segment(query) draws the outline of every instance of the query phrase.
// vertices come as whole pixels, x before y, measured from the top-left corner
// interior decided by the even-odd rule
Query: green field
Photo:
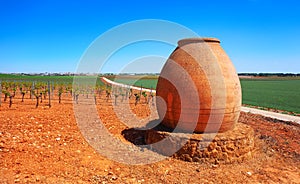
[[[71,76],[35,76],[23,75],[5,74],[0,74],[0,80],[4,80],[2,81],[9,80],[16,80],[33,81],[55,81],[59,82],[72,83],[73,79],[73,77]]]
[[[57,84],[67,84],[69,85],[73,83],[74,76],[39,76],[33,75],[35,76],[23,75],[5,74],[0,74],[0,80],[3,81],[20,82],[24,81],[25,82],[49,82]],[[95,77],[96,76],[76,76],[76,80],[81,80],[89,82],[92,82]],[[103,85],[103,84],[98,76],[97,80],[97,84],[99,85]]]
[[[288,79],[241,79],[242,93],[242,100],[243,104],[247,104],[257,106],[270,108],[288,111],[293,112],[300,113],[300,80],[298,79],[295,80],[287,78]]]

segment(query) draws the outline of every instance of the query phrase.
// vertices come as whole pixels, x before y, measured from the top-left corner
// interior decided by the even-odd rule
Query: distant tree
[[[4,93],[4,102],[6,102],[8,95],[8,94],[4,89],[2,93]]]
[[[119,91],[119,95],[123,98],[121,98],[121,102],[123,102],[125,97],[125,93],[124,89],[120,87],[118,91]]]
[[[131,87],[129,90],[129,99],[132,97],[133,93],[133,91]]]
[[[65,87],[66,94],[67,93],[69,93],[72,97],[72,87],[68,85]]]
[[[44,102],[43,101],[43,93],[42,90],[39,94],[40,99],[40,103]]]
[[[31,94],[32,92],[32,95],[34,95],[36,99],[36,108],[38,108],[39,104],[39,100],[40,96],[38,92],[38,89],[36,93],[35,90],[32,90]]]
[[[43,91],[43,95],[45,100],[47,97],[48,92],[49,94],[49,89],[47,88],[46,87]]]
[[[108,99],[111,98],[111,90],[110,89],[106,89],[106,101],[110,100]]]
[[[22,98],[21,102],[24,102],[24,98],[26,93],[27,93],[27,89],[26,91],[23,87],[20,87],[20,91],[21,91]]]
[[[61,97],[63,93],[63,87],[61,85],[58,90],[59,102],[60,104],[61,102]]]
[[[85,91],[86,95],[87,100],[89,96],[89,90],[88,87]]]
[[[148,103],[147,96],[147,94],[144,90],[142,93],[143,98],[144,96],[145,102],[146,103]]]
[[[97,96],[95,92],[94,95],[94,103],[97,104]]]
[[[148,105],[151,99],[152,102],[152,105],[154,105],[154,96],[152,91],[152,87],[151,86],[150,94],[148,98]]]
[[[119,94],[118,93],[114,93],[115,101],[115,105],[117,105],[117,100],[119,96]]]
[[[134,94],[135,98],[135,105],[137,105],[140,100],[140,95],[136,93]]]
[[[9,109],[11,107],[13,102],[12,99],[14,98],[15,94],[11,94],[13,95],[9,94],[9,100],[10,98],[9,105]]]
[[[78,92],[75,96],[75,99],[77,105],[78,103],[79,94]]]
[[[13,98],[15,97],[16,89],[15,84],[11,82],[9,83],[5,83],[4,86],[4,90],[3,88],[2,93],[4,93],[5,97],[4,96],[4,101],[6,101],[8,97],[9,99],[9,109],[12,106],[13,102]]]

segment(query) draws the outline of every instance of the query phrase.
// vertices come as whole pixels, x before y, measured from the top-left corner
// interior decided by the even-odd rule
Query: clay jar
[[[162,70],[158,80],[157,89],[157,108],[159,116],[164,126],[180,131],[199,132],[197,133],[210,132],[224,132],[233,129],[238,120],[241,106],[241,90],[239,78],[232,63],[227,55],[220,45],[220,40],[213,38],[191,38],[178,41],[178,46],[169,57]]]

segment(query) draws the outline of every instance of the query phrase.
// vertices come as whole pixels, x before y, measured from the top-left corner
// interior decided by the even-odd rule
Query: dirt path
[[[284,114],[273,112],[263,110],[252,108],[247,107],[243,107],[240,109],[244,112],[249,112],[254,114],[258,114],[263,116],[284,121],[293,122],[299,124],[300,124],[300,117],[296,116],[295,116]]]

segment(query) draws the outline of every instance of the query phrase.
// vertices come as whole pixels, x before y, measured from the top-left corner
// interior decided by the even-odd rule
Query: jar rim
[[[181,46],[187,44],[193,43],[206,42],[213,42],[220,43],[220,40],[216,38],[208,37],[203,38],[197,37],[195,38],[188,38],[182,39],[178,41],[178,45]]]

